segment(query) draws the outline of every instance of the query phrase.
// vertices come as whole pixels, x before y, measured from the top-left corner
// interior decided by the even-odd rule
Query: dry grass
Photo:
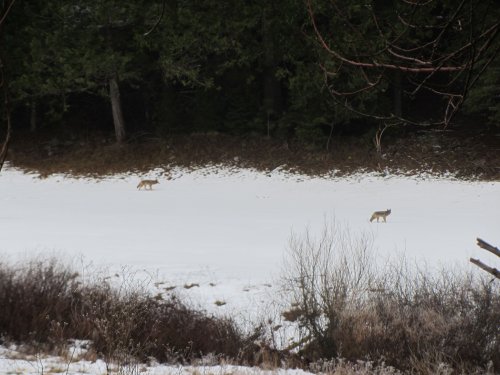
[[[26,343],[37,352],[49,352],[59,354],[67,351],[67,343],[69,339],[91,340],[93,351],[102,358],[128,363],[132,358],[145,359],[151,355],[160,361],[172,362],[187,361],[212,353],[229,358],[237,358],[247,347],[247,339],[230,319],[213,317],[189,308],[174,296],[166,300],[155,298],[144,285],[128,283],[112,287],[106,278],[99,278],[92,282],[83,283],[78,274],[54,259],[34,261],[17,265],[0,263],[0,305],[2,309],[0,316],[0,336],[7,342]]]
[[[284,316],[295,324],[304,335],[293,350],[280,350],[265,340],[261,326],[255,328],[253,335],[244,335],[230,319],[211,317],[187,307],[176,298],[158,299],[143,286],[126,283],[113,288],[104,277],[85,282],[76,272],[55,260],[38,260],[17,265],[0,264],[0,335],[4,342],[26,343],[22,355],[24,359],[39,353],[68,354],[68,339],[91,340],[91,345],[85,356],[93,359],[102,358],[108,363],[131,366],[153,357],[161,362],[186,363],[210,355],[221,362],[257,365],[266,369],[310,366],[334,374],[397,374],[395,368],[409,373],[428,374],[477,374],[496,371],[500,363],[500,288],[488,280],[447,272],[437,275],[412,271],[403,263],[395,265],[381,273],[375,272],[370,266],[372,259],[366,254],[365,239],[354,240],[345,234],[332,243],[327,235],[321,242],[320,253],[311,238],[306,248],[300,240],[295,241],[295,259],[298,263],[287,279],[287,294],[292,297],[291,309]],[[342,244],[345,252],[336,253]]]
[[[37,172],[43,177],[56,173],[69,173],[75,176],[104,176],[116,173],[146,172],[156,167],[164,167],[168,171],[170,167],[198,168],[202,166],[218,164],[234,167],[254,168],[266,172],[277,168],[310,175],[321,175],[335,170],[338,175],[348,174],[358,170],[384,172],[393,170],[402,173],[432,172],[437,174],[451,172],[467,178],[500,179],[500,154],[491,151],[486,164],[484,157],[485,150],[476,139],[458,140],[442,133],[399,138],[389,141],[383,151],[384,157],[377,157],[370,139],[347,137],[335,139],[330,151],[315,149],[296,143],[257,137],[236,137],[215,133],[199,133],[188,136],[177,135],[165,140],[144,137],[130,141],[122,146],[114,145],[112,140],[100,138],[68,141],[61,141],[51,138],[44,139],[40,136],[33,139],[14,140],[7,159],[19,168]]]
[[[420,374],[449,373],[439,372],[438,368],[469,373],[492,366],[498,371],[500,367],[500,285],[484,277],[464,273],[460,274],[447,270],[433,273],[417,269],[403,261],[377,269],[369,238],[354,235],[344,228],[334,225],[327,227],[319,239],[311,238],[308,234],[291,242],[289,262],[284,280],[284,287],[291,298],[289,309],[283,313],[284,319],[294,323],[302,333],[302,341],[298,341],[296,345],[302,355],[312,361],[321,359],[342,357],[351,361],[383,358],[385,363],[402,370],[415,371]]]

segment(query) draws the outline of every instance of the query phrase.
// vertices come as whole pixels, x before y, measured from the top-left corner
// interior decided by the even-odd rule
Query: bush
[[[147,289],[139,284],[126,283],[114,287],[103,277],[85,285],[78,274],[55,259],[34,261],[18,265],[0,264],[0,336],[7,341],[44,345],[46,350],[65,346],[68,339],[81,339],[92,340],[92,347],[99,355],[109,361],[123,361],[133,358],[142,360],[151,356],[160,361],[188,361],[211,353],[219,357],[236,358],[246,349],[248,340],[231,319],[211,317],[189,308],[175,297],[165,300],[152,296]]]
[[[431,273],[409,266],[404,260],[378,269],[368,236],[352,236],[349,230],[336,225],[327,226],[318,240],[312,239],[309,234],[291,241],[284,286],[291,296],[290,307],[283,315],[286,320],[293,321],[299,329],[300,337],[296,345],[301,354],[310,361],[340,357],[355,361],[361,359],[382,359],[388,364],[404,370],[411,370],[423,373],[422,368],[434,368],[431,364],[448,363],[451,367],[472,370],[478,367],[484,368],[493,365],[496,370],[500,369],[500,285],[470,274],[457,275],[450,271]]]
[[[54,344],[64,330],[64,335],[75,333],[69,332],[68,325],[73,319],[72,309],[74,298],[74,293],[78,288],[77,274],[53,260],[46,261],[34,261],[15,267],[11,267],[5,264],[0,264],[0,334],[5,338],[20,342],[44,342],[50,344]]]

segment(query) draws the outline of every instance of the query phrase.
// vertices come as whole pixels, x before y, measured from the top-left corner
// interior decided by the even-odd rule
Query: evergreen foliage
[[[333,126],[364,123],[367,127],[378,124],[376,119],[362,115],[403,111],[425,120],[437,116],[438,105],[430,95],[413,96],[407,92],[413,75],[383,71],[385,79],[373,90],[360,92],[341,101],[332,99],[331,87],[340,92],[354,91],[363,85],[369,72],[345,69],[345,64],[332,58],[317,41],[306,2],[287,0],[266,1],[161,0],[120,1],[116,0],[34,0],[15,4],[2,30],[1,52],[12,98],[15,129],[53,128],[73,134],[85,121],[93,123],[91,128],[110,133],[117,113],[111,111],[112,97],[124,103],[124,124],[126,130],[153,133],[157,136],[179,133],[218,131],[234,134],[257,134],[286,139],[293,137],[308,144],[324,147]],[[443,1],[409,16],[410,2],[374,1],[363,3],[353,0],[337,2],[310,0],[317,26],[328,39],[330,47],[351,58],[377,55],[378,63],[395,64],[383,51],[388,47],[383,42],[403,37],[408,49],[431,41],[443,17],[450,17],[457,5],[454,1]],[[476,71],[482,74],[471,90],[466,102],[466,111],[483,117],[495,125],[500,121],[499,76],[500,54],[495,53],[485,70],[478,61]],[[448,30],[437,54],[457,49],[500,17],[500,10],[491,2],[464,1],[464,7],[477,5],[469,32],[460,32],[467,26],[465,21],[452,24],[457,30]],[[401,15],[426,26],[409,31],[402,28]],[[499,42],[496,35],[488,47],[498,52]],[[402,90],[399,100],[393,92],[398,81]],[[325,82],[324,69],[337,73]],[[333,7],[341,8],[345,18],[335,16]],[[384,25],[379,25],[372,19],[374,13]],[[463,83],[466,77],[459,77],[453,84]]]

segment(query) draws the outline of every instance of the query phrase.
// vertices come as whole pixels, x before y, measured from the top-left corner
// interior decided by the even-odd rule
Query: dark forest
[[[3,138],[7,128],[12,129],[11,160],[20,162],[54,156],[86,145],[94,149],[111,145],[135,146],[153,141],[190,149],[192,142],[231,149],[237,142],[242,156],[245,143],[265,145],[267,154],[276,149],[292,152],[296,159],[312,159],[303,155],[312,152],[337,158],[337,163],[352,156],[361,167],[378,158],[375,167],[408,151],[407,157],[397,159],[402,164],[428,157],[437,146],[442,152],[418,167],[427,168],[434,164],[457,170],[467,163],[469,174],[481,173],[494,178],[499,172],[494,156],[498,154],[500,110],[500,8],[495,1],[398,1],[252,0],[212,1],[208,0],[76,1],[60,0],[38,1],[3,1],[1,36]],[[218,162],[233,151],[210,156]],[[250,153],[262,153],[257,146]],[[358,152],[354,157],[345,150]]]

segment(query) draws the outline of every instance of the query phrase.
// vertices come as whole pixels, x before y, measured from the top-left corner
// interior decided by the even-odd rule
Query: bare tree
[[[409,123],[419,125],[441,125],[445,128],[460,108],[471,88],[500,51],[500,43],[496,43],[500,29],[500,18],[495,16],[495,3],[490,1],[464,0],[453,2],[439,2],[431,0],[401,0],[389,5],[374,1],[364,3],[332,0],[305,0],[315,39],[320,47],[320,66],[324,74],[324,80],[330,94],[335,101],[359,115],[378,120],[385,124]],[[406,112],[402,110],[402,96],[410,101],[422,97],[439,107],[439,118],[431,121],[428,107]],[[365,108],[362,100],[369,95],[382,95],[389,90],[394,90],[392,108],[384,107],[377,102],[376,108]],[[339,87],[351,87],[348,91]]]
[[[348,227],[344,227],[333,222],[326,222],[319,238],[314,238],[308,231],[301,237],[292,236],[289,246],[289,252],[284,269],[283,286],[291,300],[292,309],[282,313],[285,320],[297,322],[301,338],[290,347],[304,347],[317,340],[319,344],[318,349],[323,357],[335,357],[338,353],[339,348],[332,335],[342,320],[341,315],[346,309],[359,304],[362,299],[367,285],[371,285],[374,281],[374,260],[371,255],[372,239],[369,235],[353,236]]]

